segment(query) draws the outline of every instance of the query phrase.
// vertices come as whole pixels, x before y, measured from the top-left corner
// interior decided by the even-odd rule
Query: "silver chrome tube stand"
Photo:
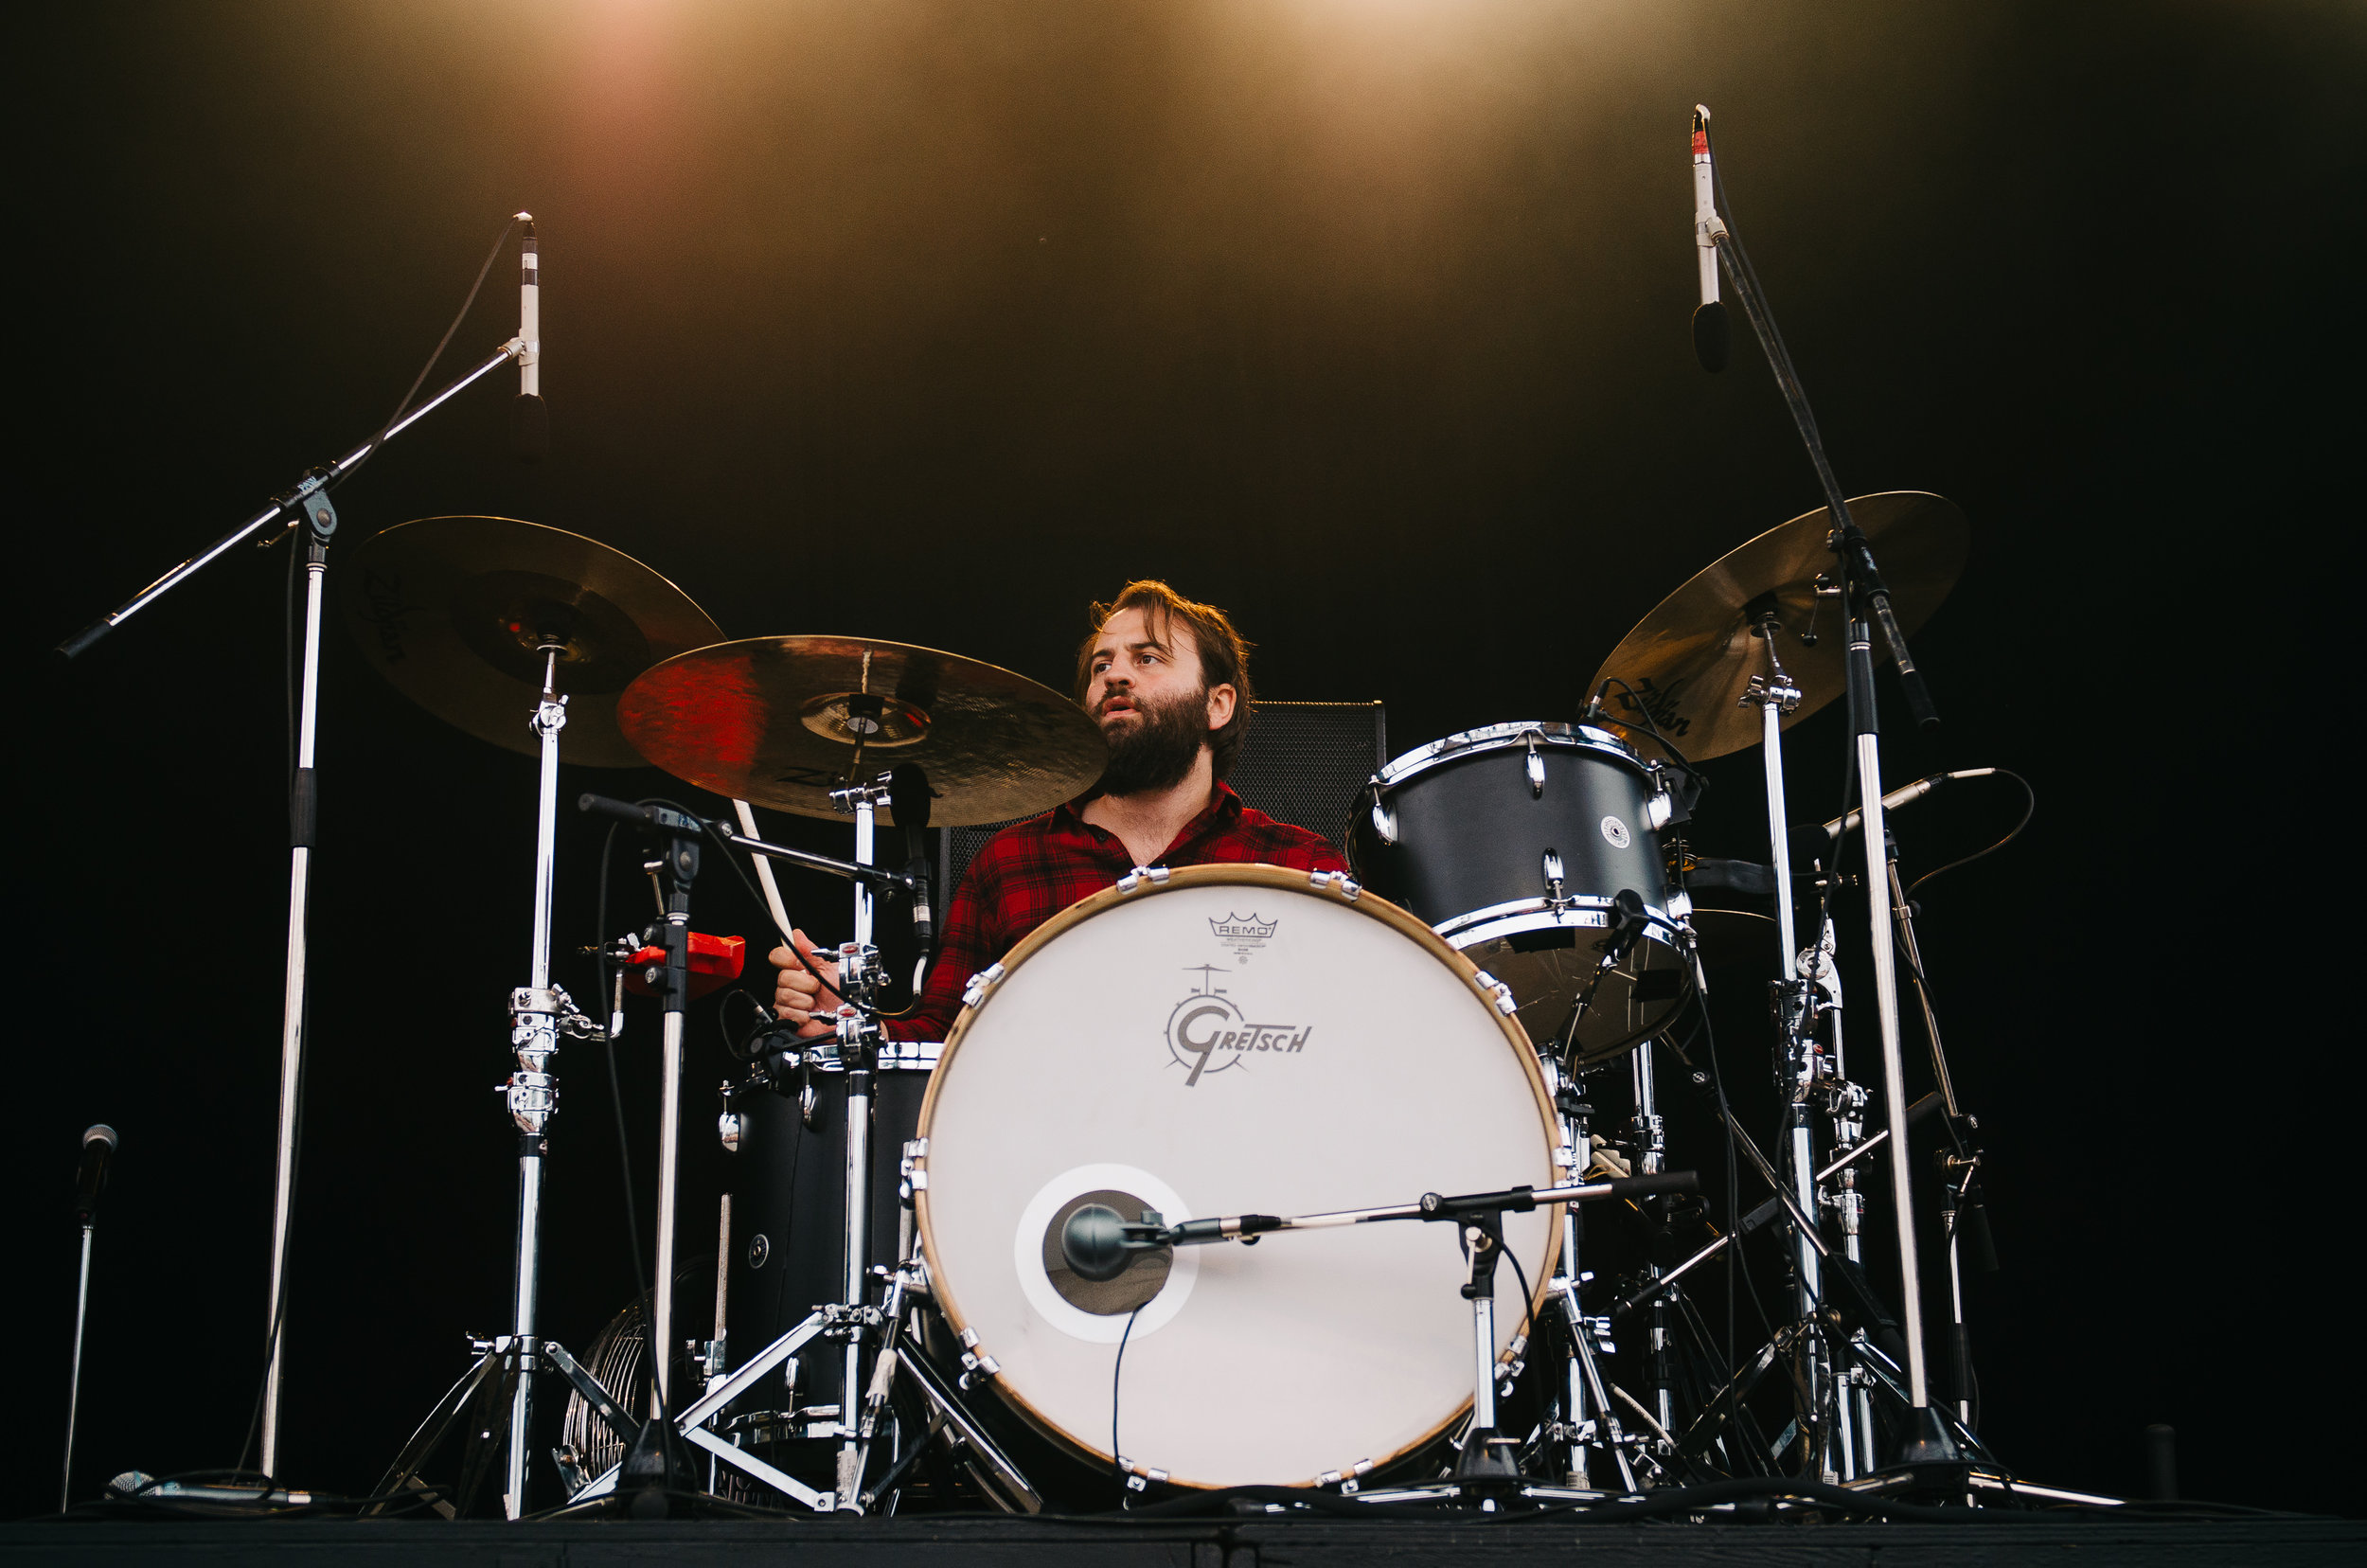
[[[839,1511],[862,1511],[862,1473],[869,1453],[855,1415],[865,1386],[863,1371],[869,1287],[870,1137],[879,1028],[871,1006],[879,956],[874,940],[875,895],[867,880],[853,880],[853,940],[840,949],[839,980],[844,1001],[839,1013],[840,1042],[847,1093],[844,1134],[842,1319],[841,1444],[834,1494]],[[874,783],[857,783],[832,793],[833,803],[854,814],[854,863],[869,867],[876,852],[876,809],[886,801],[886,790]]]
[[[657,1419],[672,1407],[671,1371],[675,1344],[673,1288],[677,1253],[676,1209],[679,1200],[680,1127],[685,1013],[677,1004],[684,999],[669,993],[662,1021],[662,1082],[656,1224],[656,1256],[651,1321],[652,1391],[650,1416]],[[686,914],[682,917],[686,942]],[[669,925],[677,918],[669,910]]]
[[[290,898],[283,997],[283,1022],[268,1326],[268,1360],[261,1421],[259,1464],[266,1477],[276,1476],[284,1364],[288,1254],[294,1195],[307,1019],[310,858],[316,840],[316,746],[318,728],[320,650],[327,549],[338,523],[324,488],[307,495],[299,505],[305,516],[306,610],[295,768],[292,784]]]
[[[1664,1123],[1657,1109],[1655,1062],[1652,1042],[1646,1039],[1630,1053],[1638,1174],[1659,1174],[1664,1167]],[[1663,1291],[1652,1301],[1648,1336],[1656,1417],[1663,1431],[1676,1431],[1673,1356],[1674,1347],[1668,1293]],[[1644,1270],[1647,1280],[1659,1278],[1659,1265],[1647,1262]]]
[[[1853,707],[1863,706],[1853,718],[1878,1028],[1895,1223],[1900,1260],[1902,1327],[1907,1352],[1907,1387],[1917,1426],[1909,1442],[1920,1441],[1929,1398],[1917,1240],[1914,1229],[1895,962],[1888,886],[1885,815],[1883,809],[1878,733],[1873,710],[1870,627],[1853,604],[1847,629]]]
[[[81,1224],[80,1259],[70,1381],[69,1401],[61,1488],[60,1513],[64,1513],[70,1506],[71,1478],[79,1401],[79,1381],[83,1349],[94,1226],[94,1221],[87,1219]]]
[[[537,1331],[541,1201],[547,1124],[556,1108],[556,1081],[549,1069],[567,999],[550,984],[555,877],[557,796],[561,734],[566,724],[566,698],[555,691],[559,645],[545,644],[543,686],[530,726],[541,741],[534,891],[528,986],[511,993],[511,1042],[517,1066],[505,1085],[507,1103],[519,1135],[519,1187],[511,1334],[517,1372],[509,1413],[504,1505],[506,1518],[516,1520],[525,1511],[533,1385],[541,1356]]]

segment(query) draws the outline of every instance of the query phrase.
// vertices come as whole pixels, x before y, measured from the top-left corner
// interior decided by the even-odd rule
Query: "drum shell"
[[[815,1074],[817,1127],[804,1127],[796,1099],[759,1083],[740,1088],[731,1097],[739,1121],[739,1145],[732,1163],[733,1226],[727,1296],[727,1363],[737,1369],[824,1303],[841,1300],[844,1290],[844,1134],[847,1080],[839,1073]],[[899,1187],[905,1141],[916,1136],[930,1075],[920,1071],[877,1072],[870,1139],[869,1228],[872,1264],[892,1266],[897,1260],[901,1209]],[[799,1351],[799,1405],[840,1403],[841,1358],[836,1345],[816,1339]],[[789,1409],[789,1387],[769,1377],[761,1389],[742,1397],[734,1410]]]
[[[922,1118],[929,1144],[927,1186],[917,1196],[920,1222],[940,1308],[956,1332],[982,1331],[973,1348],[1002,1363],[980,1382],[1034,1430],[1042,1442],[1062,1451],[1077,1476],[1110,1474],[1103,1425],[1112,1418],[1100,1402],[1111,1385],[1106,1356],[1113,1354],[1121,1321],[1106,1317],[1101,1332],[1077,1337],[1099,1342],[1098,1351],[1061,1350],[1063,1341],[1015,1301],[1011,1235],[1033,1256],[1040,1221],[1026,1218],[1033,1205],[1072,1177],[1083,1182],[1079,1193],[1099,1185],[1117,1185],[1166,1213],[1223,1212],[1226,1204],[1263,1203],[1291,1168],[1299,1181],[1319,1170],[1331,1182],[1351,1176],[1379,1153],[1379,1174],[1322,1201],[1283,1205],[1303,1212],[1402,1190],[1410,1197],[1436,1179],[1446,1183],[1443,1190],[1484,1190],[1516,1182],[1550,1185],[1566,1169],[1549,1094],[1527,1038],[1489,1001],[1490,989],[1474,975],[1470,964],[1409,914],[1347,885],[1335,885],[1327,893],[1304,873],[1265,866],[1195,866],[1144,886],[1132,896],[1137,905],[1169,906],[1190,912],[1178,918],[1179,928],[1200,928],[1198,942],[1221,921],[1227,943],[1246,925],[1254,943],[1272,934],[1278,916],[1282,946],[1254,958],[1232,955],[1217,966],[1226,987],[1239,986],[1244,998],[1254,995],[1255,975],[1277,973],[1265,966],[1280,964],[1282,973],[1292,973],[1289,932],[1298,929],[1308,941],[1332,918],[1308,904],[1327,903],[1340,909],[1338,919],[1389,926],[1407,941],[1402,953],[1415,970],[1384,980],[1380,973],[1363,970],[1355,983],[1363,999],[1350,1006],[1350,1014],[1319,1015],[1315,1029],[1320,1039],[1357,1043],[1355,1057],[1378,1067],[1383,1059],[1366,1057],[1379,1037],[1349,1018],[1367,1019],[1366,1007],[1427,1007],[1431,984],[1462,999],[1474,1037],[1467,1043],[1492,1062],[1501,1059],[1504,1098],[1489,1103],[1512,1135],[1473,1148],[1482,1150],[1481,1164],[1508,1167],[1483,1171],[1463,1168],[1465,1157],[1443,1145],[1433,1147],[1429,1133],[1454,1124],[1441,1110],[1452,1095],[1441,1096],[1434,1080],[1428,1091],[1419,1049],[1406,1060],[1404,1071],[1363,1072],[1364,1092],[1389,1095],[1389,1084],[1403,1085],[1403,1112],[1387,1118],[1386,1133],[1361,1120],[1321,1130],[1308,1126],[1308,1146],[1326,1150],[1310,1162],[1304,1148],[1290,1158],[1194,1170],[1189,1183],[1202,1195],[1186,1200],[1178,1193],[1160,1194],[1161,1171],[1192,1168],[1168,1163],[1187,1149],[1227,1148],[1226,1134],[1196,1142],[1209,1129],[1228,1129],[1241,1149],[1285,1153],[1285,1143],[1265,1135],[1275,1130],[1241,1118],[1260,1114],[1252,1104],[1235,1101],[1219,1112],[1217,1100],[1195,1104],[1153,1136],[1166,1153],[1142,1152],[1140,1176],[1151,1185],[1099,1175],[1116,1168],[1098,1162],[1121,1157],[1108,1143],[1111,1119],[1130,1123],[1134,1114],[1151,1102],[1142,1097],[1149,1083],[1173,1067],[1161,1093],[1196,1094],[1205,1100],[1212,1090],[1192,1091],[1184,1061],[1165,1065],[1166,1046],[1146,1052],[1138,1062],[1131,1061],[1161,1034],[1156,1019],[1166,1011],[1164,994],[1148,1002],[1129,989],[1139,978],[1197,992],[1213,978],[1202,977],[1204,954],[1148,927],[1125,924],[1127,884],[1071,909],[1013,951],[990,991],[956,1022]],[[1165,1338],[1196,1321],[1195,1339],[1227,1322],[1263,1325],[1236,1346],[1239,1356],[1230,1361],[1219,1344],[1181,1363],[1207,1368],[1205,1383],[1166,1381],[1169,1413],[1181,1388],[1198,1386],[1202,1396],[1183,1395],[1185,1406],[1197,1396],[1220,1403],[1214,1388],[1224,1377],[1273,1353],[1286,1358],[1302,1357],[1308,1342],[1294,1334],[1275,1337],[1273,1317],[1261,1314],[1259,1302],[1237,1292],[1266,1288],[1249,1280],[1281,1278],[1281,1271],[1337,1246],[1344,1250],[1321,1267],[1364,1261],[1356,1256],[1363,1249],[1407,1244],[1423,1254],[1416,1273],[1424,1282],[1414,1300],[1435,1305],[1443,1300],[1450,1393],[1424,1394],[1392,1416],[1395,1442],[1345,1443],[1321,1456],[1339,1466],[1358,1462],[1379,1466],[1378,1474],[1418,1470],[1468,1407],[1469,1307],[1454,1300],[1460,1269],[1450,1238],[1425,1235],[1431,1228],[1387,1226],[1372,1232],[1325,1231],[1268,1243],[1257,1251],[1264,1262],[1245,1263],[1224,1252],[1183,1252],[1176,1256],[1199,1258],[1218,1277],[1203,1272],[1195,1303],[1224,1306],[1212,1316],[1188,1314],[1165,1327],[1154,1315],[1138,1333],[1130,1329],[1127,1423],[1130,1458],[1156,1466],[1166,1463],[1173,1445],[1152,1433],[1160,1417],[1158,1360],[1170,1349]],[[1091,1039],[1080,1036],[1075,1044],[1091,1047],[1091,1060],[1132,1062],[1105,1082],[1071,1067],[1058,1073],[1046,1072],[1040,1091],[1067,1106],[1044,1123],[1060,1136],[1039,1143],[1022,1136],[1009,1146],[1026,1169],[993,1203],[981,1205],[990,1173],[979,1164],[993,1143],[982,1142],[982,1130],[1000,1125],[1019,1130],[1029,1114],[1012,1115],[1030,1103],[1025,1077],[1008,1078],[1008,1095],[983,1096],[971,1053],[983,1048],[1023,1074],[1056,1042],[1032,1023],[1038,1015],[1026,1009],[1049,1004],[1057,1011],[1077,994],[1063,989],[1081,977],[1072,964],[1076,952],[1095,953],[1092,945],[1061,955],[1082,921],[1087,935],[1106,917],[1118,921],[1109,929],[1131,934],[1122,938],[1103,936],[1122,949],[1150,953],[1150,971],[1104,975],[1110,990],[1097,993],[1093,1016],[1111,1021]],[[1316,1474],[1309,1466],[1305,1474],[1282,1462],[1230,1475],[1233,1465],[1174,1465],[1173,1485],[1208,1486],[1247,1480],[1304,1482]],[[1081,1420],[1055,1413],[1043,1397],[1054,1360],[1075,1367],[1090,1362],[1094,1381]],[[1515,1242],[1525,1253],[1533,1246],[1528,1275],[1535,1289],[1542,1291],[1556,1252],[1557,1236],[1551,1225],[1536,1221],[1535,1236]],[[1499,1338],[1508,1337],[1520,1323],[1519,1275],[1507,1270],[1499,1286]],[[1288,1373],[1269,1386],[1281,1403],[1263,1410],[1270,1422],[1291,1399],[1315,1398],[1309,1390],[1324,1385],[1313,1378]],[[1372,1310],[1346,1274],[1333,1295],[1346,1321]],[[1376,1352],[1362,1375],[1368,1382],[1375,1368],[1388,1367],[1391,1341],[1372,1342]],[[1434,1053],[1433,1061],[1446,1061],[1446,1042],[1425,1032],[1415,1037]],[[1024,1199],[1039,1178],[1075,1159],[1077,1167],[1046,1181],[1034,1199]],[[957,1120],[967,1120],[968,1131],[948,1131],[947,1113],[969,1099]],[[951,1203],[967,1187],[971,1196],[960,1199],[966,1218],[948,1225]],[[1205,904],[1181,897],[1188,888],[1224,894]],[[1236,1089],[1244,1080],[1211,1071],[1211,1083]],[[1062,981],[1039,981],[1039,965],[1050,964]],[[1321,1102],[1336,1111],[1362,1096]],[[1326,1292],[1295,1293],[1291,1300],[1316,1301]],[[1250,1013],[1280,1012],[1245,1000]],[[979,1288],[990,1298],[1001,1297],[982,1312]],[[1444,1156],[1455,1168],[1443,1174],[1434,1160]],[[959,1242],[961,1256],[948,1257],[948,1240]],[[1276,894],[1308,903],[1275,904]],[[1515,1227],[1525,1232],[1534,1222],[1522,1216]],[[1326,1078],[1325,1094],[1344,1086]],[[1301,1058],[1275,1056],[1274,1067]],[[1031,986],[1050,986],[1021,1001]],[[1013,1353],[1017,1344],[1034,1366]],[[988,1036],[980,1036],[981,1020],[989,1022]],[[1445,1278],[1432,1279],[1443,1260]],[[1404,1169],[1392,1168],[1388,1161],[1407,1162]],[[1379,1024],[1382,1033],[1394,1031],[1395,1024]],[[988,1100],[995,1107],[990,1114],[981,1109]],[[1412,1275],[1390,1274],[1392,1283]],[[1169,1114],[1152,1112],[1153,1123]]]
[[[1379,792],[1377,808],[1395,820],[1394,843],[1386,842],[1368,812],[1351,818],[1349,852],[1361,882],[1438,929],[1481,912],[1546,898],[1543,853],[1554,849],[1563,862],[1565,892],[1605,900],[1631,888],[1654,910],[1667,907],[1666,873],[1650,812],[1658,783],[1639,760],[1606,747],[1558,740],[1536,746],[1544,779],[1541,793],[1531,786],[1526,742],[1508,738],[1438,762]],[[1619,823],[1628,842],[1618,846],[1604,831],[1607,818]]]

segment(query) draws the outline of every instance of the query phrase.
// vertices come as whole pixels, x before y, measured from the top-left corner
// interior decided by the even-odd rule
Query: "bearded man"
[[[970,979],[1070,904],[1101,891],[1136,867],[1260,862],[1308,872],[1346,870],[1345,861],[1324,837],[1244,806],[1223,780],[1245,740],[1253,699],[1245,645],[1221,610],[1184,598],[1164,582],[1140,579],[1091,610],[1092,632],[1079,650],[1074,695],[1099,724],[1110,748],[1108,765],[1095,790],[1049,812],[1006,828],[974,857],[945,918],[942,946],[916,1008],[888,1026],[894,1039],[943,1040]],[[821,1005],[819,982],[785,946],[774,950],[776,1015],[810,1037],[830,1033],[832,1012]],[[835,968],[799,931],[792,940],[833,983]]]

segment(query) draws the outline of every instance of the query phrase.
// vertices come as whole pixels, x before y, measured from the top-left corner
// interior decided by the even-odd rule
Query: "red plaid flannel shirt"
[[[1133,857],[1115,834],[1083,820],[1081,799],[1006,829],[986,843],[969,866],[945,919],[940,948],[916,1012],[888,1025],[893,1039],[941,1041],[958,1014],[968,981],[1067,906],[1109,887],[1133,868]],[[1269,864],[1309,872],[1348,869],[1343,856],[1322,836],[1243,806],[1232,788],[1219,782],[1210,806],[1190,821],[1153,864],[1174,867],[1211,864]]]

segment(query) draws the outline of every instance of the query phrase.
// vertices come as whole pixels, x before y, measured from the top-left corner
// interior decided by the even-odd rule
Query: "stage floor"
[[[2367,1560],[2367,1521],[2301,1519],[2034,1520],[2025,1516],[1948,1524],[1856,1523],[1824,1524],[1575,1523],[1565,1519],[1490,1523],[1311,1520],[1148,1522],[958,1518],[779,1523],[575,1522],[523,1524],[309,1521],[48,1523],[0,1525],[0,1565],[135,1568],[237,1562],[293,1568],[650,1568],[659,1564],[713,1562],[738,1568],[906,1568],[910,1565],[1007,1565],[1018,1568],[1408,1568],[1420,1564],[1585,1564],[1585,1568],[1658,1568],[1672,1561],[1729,1568],[1848,1564],[1855,1568],[1914,1568],[2073,1560],[2081,1568],[2221,1568],[2225,1563],[2351,1566]]]

